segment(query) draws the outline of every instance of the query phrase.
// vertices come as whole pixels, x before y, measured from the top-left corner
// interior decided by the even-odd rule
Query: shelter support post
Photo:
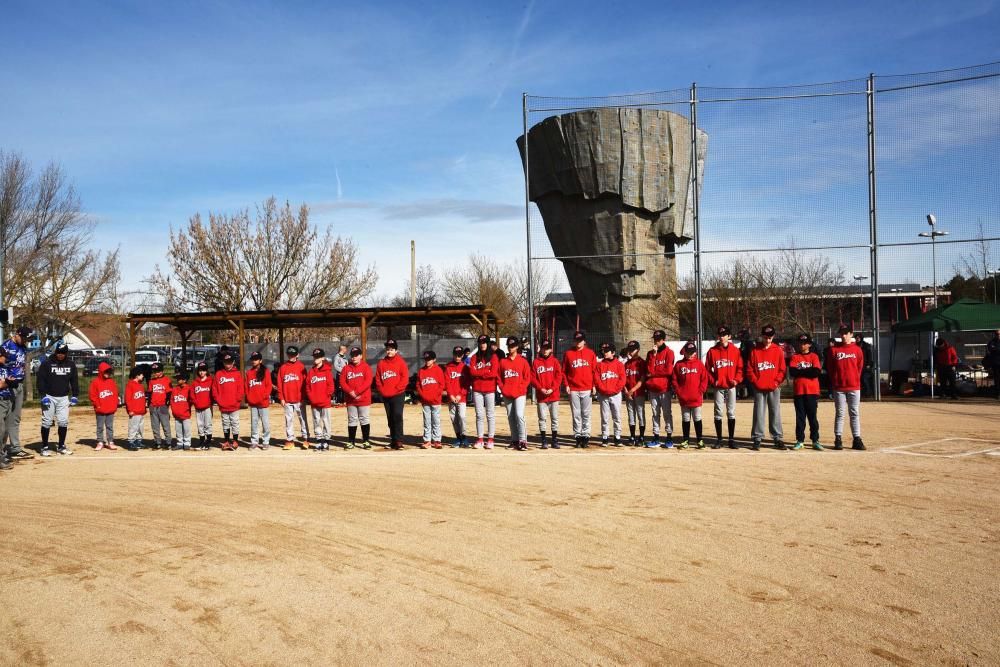
[[[278,330],[278,347],[279,345],[277,363],[279,368],[284,359],[285,352],[284,335],[284,329],[279,327]]]
[[[360,332],[361,346],[363,359],[367,362],[367,335],[368,321],[366,317],[362,316],[360,319]]]
[[[245,373],[245,335],[244,337],[245,329],[244,322],[241,318],[238,322],[239,348],[239,364],[241,373]]]

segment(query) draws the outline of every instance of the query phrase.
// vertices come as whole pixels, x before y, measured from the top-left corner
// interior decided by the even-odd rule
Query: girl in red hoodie
[[[530,385],[532,373],[530,365],[521,354],[521,343],[519,339],[512,336],[507,339],[507,356],[499,361],[500,377],[500,390],[503,396],[508,418],[511,437],[510,448],[519,451],[527,451],[525,415],[525,407],[527,391]]]
[[[188,383],[188,377],[186,372],[180,370],[175,377],[177,384],[172,390],[170,407],[174,420],[176,443],[173,449],[186,451],[191,449],[191,441],[192,431],[191,427],[192,405],[192,398],[191,387]]]
[[[208,370],[206,362],[200,362],[196,368],[196,376],[191,384],[192,404],[195,411],[195,418],[199,440],[199,445],[195,448],[206,452],[211,445],[213,416],[212,405],[212,391],[213,379]]]
[[[345,449],[352,449],[355,445],[358,426],[360,425],[362,434],[361,448],[366,449],[372,449],[369,441],[370,433],[370,408],[372,400],[371,386],[373,379],[372,369],[363,358],[362,350],[354,346],[350,351],[348,364],[341,372],[339,381],[341,390],[345,398],[348,424],[348,442]]]
[[[237,451],[238,443],[240,422],[239,413],[244,396],[244,383],[242,374],[235,366],[235,359],[231,353],[227,352],[222,356],[223,368],[215,373],[212,389],[213,398],[220,409],[223,429],[225,439],[221,447],[222,451]]]
[[[262,363],[262,356],[259,352],[255,352],[250,355],[251,368],[247,370],[245,392],[250,411],[251,424],[250,449],[260,448],[265,450],[269,448],[270,442],[269,409],[273,387],[270,373]]]
[[[469,370],[476,417],[477,437],[475,448],[482,449],[484,445],[484,434],[489,438],[485,444],[486,449],[492,449],[494,445],[495,427],[495,394],[497,387],[499,375],[499,358],[490,348],[490,340],[488,336],[482,335],[477,340],[478,350],[470,359]]]
[[[609,426],[613,423],[613,444],[617,447],[621,447],[621,393],[626,383],[626,373],[624,364],[617,358],[615,346],[606,342],[599,346],[602,358],[597,364],[595,372],[595,386],[597,391],[601,414],[601,446],[606,448],[609,444]]]
[[[805,428],[807,420],[810,427],[810,438],[814,449],[822,452],[823,448],[819,441],[819,425],[817,417],[817,405],[820,394],[819,378],[821,374],[822,364],[817,354],[812,351],[812,340],[808,334],[802,332],[797,339],[798,351],[789,359],[789,374],[793,379],[793,389],[796,418],[796,442],[792,449],[802,449],[805,436]]]
[[[785,356],[782,348],[774,343],[775,329],[770,325],[766,325],[761,332],[761,341],[751,351],[745,371],[746,375],[754,389],[754,408],[752,432],[752,449],[759,450],[764,431],[765,409],[767,413],[769,429],[777,449],[786,449],[782,439],[783,435],[781,422],[780,403],[781,385],[785,378],[786,372]]]
[[[147,411],[147,397],[143,381],[143,373],[141,368],[134,368],[130,373],[130,379],[126,385],[125,392],[125,405],[128,416],[128,436],[127,447],[129,451],[137,451],[143,447],[142,442],[143,421]]]
[[[693,341],[688,341],[682,349],[682,359],[673,366],[672,384],[681,409],[683,441],[677,446],[682,449],[688,447],[691,422],[694,422],[697,449],[703,449],[705,445],[702,436],[702,421],[701,408],[708,385],[708,372],[698,355],[698,345]]]
[[[456,346],[453,350],[452,360],[445,368],[445,392],[448,398],[449,413],[455,436],[452,447],[468,447],[469,444],[465,434],[466,412],[468,393],[471,386],[471,378],[468,365],[464,363],[464,347]]]
[[[422,406],[423,420],[423,441],[421,447],[425,449],[433,447],[441,450],[441,423],[440,416],[442,399],[445,388],[445,377],[444,372],[437,362],[434,350],[426,350],[422,356],[425,365],[418,371],[416,391]]]
[[[390,440],[389,447],[394,450],[401,450],[403,446],[404,430],[403,424],[404,398],[409,379],[409,371],[407,363],[398,352],[397,342],[393,339],[388,339],[385,344],[386,355],[377,363],[375,380],[377,388],[382,396],[390,433]]]
[[[317,441],[316,451],[328,451],[331,434],[330,415],[330,410],[335,389],[335,382],[331,364],[327,362],[324,350],[317,348],[312,353],[314,364],[308,371],[306,375],[306,394],[311,407],[313,422],[313,434]]]
[[[89,388],[89,397],[95,412],[96,420],[96,435],[97,443],[94,450],[101,451],[106,445],[109,450],[117,449],[113,441],[113,425],[115,413],[118,407],[119,397],[117,384],[113,377],[113,366],[103,361],[98,367],[98,377],[94,379]]]

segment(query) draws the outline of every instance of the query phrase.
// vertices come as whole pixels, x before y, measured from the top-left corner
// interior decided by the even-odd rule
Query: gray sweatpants
[[[625,399],[625,403],[627,412],[629,425],[638,425],[641,429],[645,429],[646,424],[645,407],[645,398],[642,396],[637,396],[631,399]]]
[[[231,412],[221,412],[221,422],[223,433],[229,432],[232,439],[237,441],[240,427],[240,413],[238,410]]]
[[[514,398],[505,397],[504,402],[508,418],[508,423],[510,431],[511,443],[527,442],[525,415],[526,396],[521,396]]]
[[[781,391],[780,387],[772,391],[754,390],[754,406],[752,430],[752,440],[757,441],[763,440],[765,418],[767,418],[770,434],[774,440],[780,440],[783,436],[780,407],[780,397]]]
[[[14,408],[15,400],[14,398],[0,398],[0,424],[6,425],[7,421],[11,414]],[[0,433],[0,454],[4,451],[5,446],[4,435]],[[16,448],[12,438],[9,452],[10,451],[16,451],[19,447],[19,442]]]
[[[649,393],[649,398],[651,409],[652,431],[654,436],[660,435],[660,428],[661,420],[665,423],[666,433],[669,437],[673,431],[672,408],[672,394],[669,390],[664,392]]]
[[[255,443],[269,445],[271,435],[269,421],[269,408],[265,407],[256,407],[250,406],[251,430],[250,440],[251,444]]]
[[[436,405],[422,405],[423,423],[423,442],[441,442],[441,417],[440,419],[441,408],[440,404]]]
[[[212,410],[210,407],[203,409],[196,409],[195,414],[197,425],[197,431],[199,436],[209,436],[212,434],[213,418]]]
[[[170,419],[169,406],[157,406],[149,408],[152,435],[154,442],[158,445],[162,443],[169,444],[171,440]]]
[[[489,429],[485,432],[488,438],[493,438],[495,435],[495,396],[494,392],[473,392],[473,396],[476,416],[477,437],[481,439],[484,437],[484,425]]]
[[[591,433],[591,426],[592,396],[591,391],[570,391],[569,395],[573,430],[576,437],[590,437]]]
[[[849,413],[850,419],[850,428],[853,437],[861,437],[860,408],[860,390],[854,391],[832,391],[835,407],[835,414],[834,435],[838,437],[842,436],[844,423],[845,410]]]
[[[330,408],[318,408],[313,405],[311,409],[312,413],[314,434],[315,439],[321,442],[326,442],[331,437],[330,418]]]
[[[113,439],[113,434],[114,414],[102,415],[104,414],[95,414],[96,420],[96,440],[99,442],[112,443]]]
[[[59,427],[64,427],[68,426],[69,410],[69,396],[64,396],[60,397],[48,396],[50,402],[48,407],[43,409],[41,420],[41,428],[50,428],[55,422]]]
[[[134,443],[140,443],[143,437],[143,428],[145,417],[145,415],[134,415],[129,417],[128,422],[128,441]]]
[[[306,440],[308,432],[304,421],[304,417],[301,403],[286,403],[284,409],[286,441],[295,441],[295,426],[297,421],[299,423],[302,442]]]
[[[716,388],[714,394],[714,420],[719,421],[723,420],[723,409],[725,409],[727,419],[735,419],[736,399],[736,388]]]
[[[449,415],[456,437],[465,436],[466,408],[466,403],[463,401],[459,403],[449,403]]]
[[[15,452],[21,449],[20,438],[20,429],[21,417],[25,394],[25,387],[23,382],[12,390],[13,396],[9,410],[5,413],[3,418],[0,422],[3,425],[4,433],[0,435],[0,450],[2,450],[5,442],[9,441],[9,447],[11,452]]]
[[[175,432],[177,440],[177,446],[185,448],[191,448],[192,432],[192,421],[190,418],[184,419],[175,418],[174,422]]]
[[[550,424],[552,433],[558,433],[559,427],[559,401],[542,402],[540,401],[536,403],[539,430],[542,434],[550,432]]]
[[[598,394],[598,398],[601,412],[601,435],[602,439],[607,439],[611,433],[613,426],[613,435],[615,439],[620,439],[621,435],[621,393],[613,395]]]
[[[681,414],[683,422],[698,421],[702,421],[702,406],[693,407],[689,408],[681,406]]]
[[[347,418],[349,427],[356,427],[360,425],[370,425],[370,405],[366,406],[349,406],[347,408]]]

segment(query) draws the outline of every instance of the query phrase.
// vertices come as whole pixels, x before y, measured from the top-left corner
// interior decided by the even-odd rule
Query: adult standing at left
[[[24,385],[27,350],[26,345],[33,337],[33,330],[26,326],[21,326],[15,330],[2,346],[6,357],[5,365],[8,376],[6,380],[7,388],[13,395],[11,408],[4,420],[4,433],[0,446],[10,441],[7,450],[7,456],[11,458],[21,458],[30,459],[34,456],[20,445],[20,425],[25,393]]]
[[[69,408],[77,404],[79,387],[78,382],[78,372],[74,362],[68,359],[68,347],[63,344],[56,348],[53,355],[41,364],[38,371],[38,389],[41,396],[42,417],[41,422],[42,456],[52,456],[48,446],[50,431],[53,422],[57,423],[58,443],[57,452],[62,455],[72,455],[72,451],[65,446],[68,428]]]
[[[334,405],[343,405],[345,401],[344,392],[340,385],[340,378],[343,371],[349,363],[348,354],[348,349],[346,345],[339,345],[338,354],[332,359],[332,367],[334,375],[334,382],[335,386],[334,397]]]

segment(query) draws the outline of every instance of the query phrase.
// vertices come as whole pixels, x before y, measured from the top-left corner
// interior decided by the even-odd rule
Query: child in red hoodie
[[[130,373],[130,377],[125,389],[125,405],[128,416],[128,436],[127,447],[129,451],[137,451],[142,448],[143,424],[147,409],[147,397],[143,381],[143,373],[141,368],[134,368]]]
[[[416,391],[422,406],[423,420],[423,439],[421,447],[425,449],[432,447],[441,450],[441,423],[440,416],[442,399],[445,387],[445,377],[444,372],[437,362],[436,353],[432,350],[426,350],[422,356],[425,365],[418,371]]]
[[[118,407],[119,397],[117,384],[113,377],[113,366],[103,361],[98,367],[98,377],[94,379],[89,388],[89,397],[95,412],[96,420],[96,435],[97,443],[94,450],[101,451],[106,445],[109,450],[117,449],[113,441],[113,425],[115,413]]]
[[[499,375],[499,356],[490,349],[490,340],[488,336],[482,335],[477,338],[478,351],[470,358],[469,369],[476,417],[477,439],[474,446],[479,449],[483,448],[492,449],[494,445],[495,427],[495,396]],[[484,434],[487,438],[484,445]]]
[[[569,395],[572,422],[577,449],[589,447],[591,428],[592,401],[594,393],[594,373],[597,363],[597,357],[593,350],[588,346],[584,332],[576,331],[573,339],[574,345],[563,354],[563,372]]]
[[[199,442],[195,448],[204,451],[208,451],[212,439],[213,405],[212,394],[213,377],[209,374],[207,363],[201,361],[196,368],[196,376],[191,384],[192,404],[195,411],[195,418]]]
[[[759,450],[764,431],[765,408],[767,412],[769,429],[777,449],[786,449],[782,439],[783,435],[781,422],[780,403],[781,386],[786,374],[785,356],[782,348],[774,343],[775,330],[772,325],[767,325],[761,331],[762,341],[755,346],[751,352],[745,372],[754,390],[754,408],[752,432],[752,449]]]
[[[624,364],[617,358],[615,346],[606,342],[601,344],[600,349],[602,357],[597,363],[595,374],[595,385],[601,413],[601,447],[608,447],[611,428],[613,424],[613,446],[621,447],[621,393],[625,386],[626,380],[626,373]]]
[[[262,362],[262,356],[259,352],[255,352],[250,355],[251,367],[246,373],[246,397],[250,412],[251,424],[250,449],[260,448],[265,450],[269,448],[270,442],[269,410],[273,386],[270,373],[267,368]]]
[[[220,409],[224,439],[221,449],[225,451],[236,451],[239,446],[240,409],[244,396],[244,384],[242,375],[235,365],[235,358],[231,353],[227,352],[222,355],[223,368],[216,372],[212,388],[213,398]]]
[[[453,350],[452,360],[445,368],[445,392],[448,398],[449,413],[455,436],[452,447],[468,447],[469,445],[465,432],[466,412],[468,393],[471,387],[471,376],[468,365],[464,363],[464,347],[456,346]]]
[[[741,350],[732,343],[730,329],[724,325],[717,328],[717,343],[706,353],[705,364],[709,377],[710,386],[714,388],[714,420],[716,439],[712,449],[722,448],[722,420],[724,407],[727,418],[729,448],[735,449],[734,433],[736,421],[735,416],[737,389],[743,381],[743,360]]]
[[[389,447],[394,450],[403,450],[404,427],[403,422],[405,392],[409,381],[409,371],[407,363],[398,352],[398,343],[393,339],[388,339],[385,344],[385,356],[377,363],[375,377],[376,385],[383,399],[390,435]]]
[[[371,368],[364,359],[362,349],[354,346],[350,351],[348,363],[341,372],[339,383],[347,405],[348,437],[347,450],[355,447],[358,426],[361,426],[362,440],[361,447],[366,450],[371,449],[370,439],[370,408],[372,401],[371,387],[373,380],[373,373]]]
[[[540,354],[532,360],[532,384],[537,391],[536,396],[537,420],[540,433],[541,449],[548,449],[547,436],[548,429],[551,424],[552,441],[551,445],[553,449],[560,449],[558,442],[560,388],[563,383],[562,365],[553,354],[552,343],[547,339],[540,342]]]
[[[828,366],[831,388],[835,405],[834,442],[834,450],[843,449],[842,436],[845,417],[845,413],[849,413],[851,430],[853,437],[852,449],[859,450],[865,449],[861,436],[860,407],[860,397],[861,377],[864,367],[863,350],[855,343],[852,328],[847,325],[840,325],[838,332],[841,340],[828,351]]]
[[[312,353],[314,364],[308,371],[306,375],[306,394],[311,407],[314,436],[317,440],[316,451],[329,451],[329,438],[331,437],[330,410],[335,390],[335,381],[332,366],[326,359],[324,350],[320,348],[315,348]]]
[[[647,353],[647,375],[644,385],[645,391],[649,399],[651,411],[652,433],[651,447],[660,446],[668,449],[673,447],[672,434],[673,428],[670,385],[674,362],[674,353],[666,344],[666,333],[662,330],[655,330],[652,335],[654,348]],[[661,444],[660,438],[661,419],[665,426],[666,438]]]
[[[154,449],[169,448],[171,443],[171,435],[169,413],[169,395],[171,388],[171,380],[164,375],[163,368],[160,362],[154,362],[151,366],[151,377],[149,381],[149,409],[151,420],[151,428],[154,441]]]
[[[793,389],[796,418],[796,442],[792,449],[802,449],[805,436],[805,428],[807,420],[810,427],[810,439],[814,450],[822,451],[823,447],[819,442],[819,425],[817,417],[817,405],[820,394],[820,379],[822,365],[818,355],[812,351],[812,339],[807,333],[801,333],[797,339],[797,352],[789,359],[789,374],[793,379]]]
[[[673,366],[672,384],[681,409],[683,441],[677,446],[682,449],[688,447],[691,422],[694,422],[697,449],[703,449],[705,445],[701,435],[703,426],[701,408],[708,385],[708,371],[698,355],[698,345],[693,341],[688,341],[682,349],[682,359]]]
[[[517,338],[512,336],[507,339],[507,357],[499,360],[500,378],[499,382],[507,413],[511,437],[510,448],[519,451],[527,451],[525,415],[525,407],[527,391],[530,385],[532,373],[530,365],[521,353],[521,341]]]
[[[192,407],[192,389],[188,382],[187,372],[181,371],[174,376],[177,384],[172,390],[170,407],[174,420],[176,444],[172,449],[187,451],[191,449],[192,431],[191,425]]]

